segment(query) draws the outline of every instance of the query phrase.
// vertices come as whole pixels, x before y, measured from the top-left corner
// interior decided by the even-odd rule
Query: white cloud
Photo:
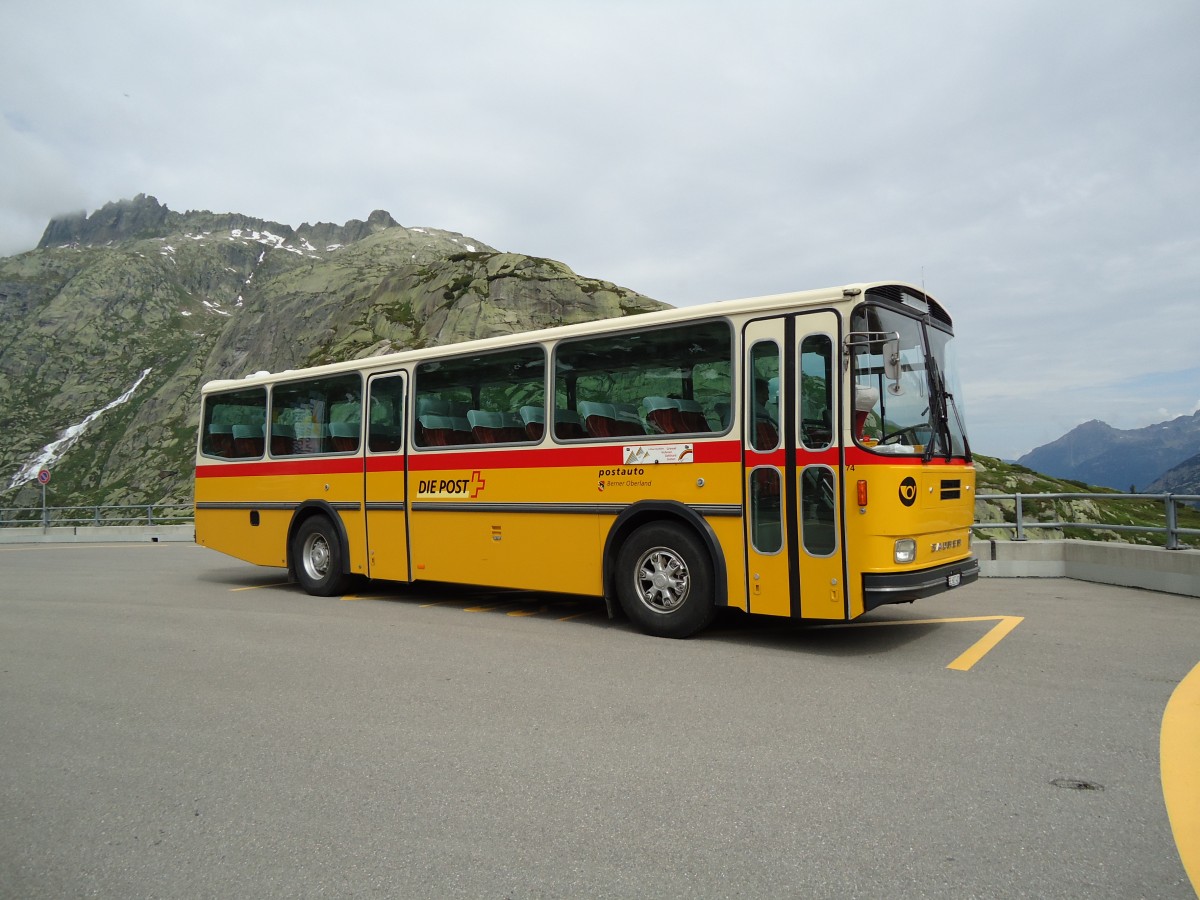
[[[1192,86],[1200,81],[1200,6],[1189,0],[1127,5],[859,1],[840,4],[617,2],[600,4],[458,2],[424,7],[356,2],[300,8],[280,2],[175,5],[126,1],[19,5],[5,14],[9,46],[0,62],[0,255],[32,248],[51,215],[145,192],[174,208],[236,211],[291,224],[361,218],[382,207],[404,224],[446,227],[500,248],[545,255],[672,303],[689,303],[882,277],[925,282],[953,310],[962,338],[966,400],[976,448],[1012,457],[1088,418],[1135,418],[1132,410],[1182,409],[1196,390],[1153,397],[1137,376],[1187,368],[1200,321],[1193,289],[1200,279],[1200,174],[1194,163],[1200,128]]]

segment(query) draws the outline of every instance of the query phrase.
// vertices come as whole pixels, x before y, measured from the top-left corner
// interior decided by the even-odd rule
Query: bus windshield
[[[935,456],[969,458],[953,336],[926,316],[924,320],[903,310],[868,303],[857,308],[852,316],[848,346],[852,361],[855,418],[854,435],[859,445],[874,452],[889,455],[920,455],[928,460]]]

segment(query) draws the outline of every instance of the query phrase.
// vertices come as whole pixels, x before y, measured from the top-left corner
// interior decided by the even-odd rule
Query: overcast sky
[[[1200,399],[1200,1],[863,0],[859,2],[406,2],[56,2],[0,7],[0,257],[33,249],[51,216],[147,192],[176,210],[234,211],[290,224],[357,219],[384,208],[403,224],[456,230],[501,249],[560,259],[582,275],[605,278],[677,306],[880,278],[922,283],[951,309],[960,339],[967,423],[978,451],[1013,458],[1093,417],[1129,429],[1196,411]]]

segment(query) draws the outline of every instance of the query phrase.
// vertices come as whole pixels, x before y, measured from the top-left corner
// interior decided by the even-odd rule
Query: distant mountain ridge
[[[236,213],[213,213],[206,211],[189,211],[182,213],[171,210],[151,196],[140,194],[130,200],[110,202],[91,214],[81,212],[53,218],[43,233],[37,249],[82,245],[100,245],[120,241],[161,237],[173,233],[231,232],[235,230],[276,235],[286,242],[307,243],[314,250],[324,250],[358,241],[374,233],[399,226],[387,211],[375,210],[366,221],[351,220],[343,225],[319,222],[315,225],[303,224],[297,228]]]
[[[1126,491],[1133,487],[1139,491],[1162,490],[1154,486],[1163,483],[1167,474],[1200,452],[1200,410],[1190,416],[1184,416],[1138,429],[1122,430],[1096,420],[1083,423],[1053,442],[1036,448],[1018,459],[1020,464],[1046,474]],[[1171,490],[1181,493],[1200,493],[1200,483],[1176,476],[1173,482],[1183,487],[1192,484],[1192,490]]]
[[[0,487],[0,506],[24,506],[39,502],[37,484],[29,480],[43,462],[51,467],[50,505],[83,505],[190,500],[199,386],[212,378],[236,378],[263,369],[273,371],[666,308],[666,304],[603,280],[579,276],[562,262],[503,251],[453,231],[401,226],[384,210],[346,223],[290,226],[236,213],[176,212],[144,194],[85,213],[57,217],[49,223],[37,249],[0,260]]]
[[[1196,496],[1200,496],[1200,453],[1171,468],[1145,490],[1151,493],[1172,493]]]

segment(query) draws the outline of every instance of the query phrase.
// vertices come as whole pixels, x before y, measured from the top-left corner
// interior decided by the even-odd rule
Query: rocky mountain
[[[1020,464],[1046,474],[1126,491],[1132,486],[1144,492],[1168,471],[1200,451],[1200,410],[1192,415],[1138,429],[1122,430],[1094,420],[1078,426],[1054,442],[1039,447],[1017,460]]]
[[[1171,493],[1187,495],[1200,496],[1200,454],[1197,454],[1169,470],[1145,489],[1149,493]]]
[[[464,235],[435,228],[402,227],[383,210],[347,223],[289,226],[238,214],[172,211],[152,197],[142,196],[51,220],[37,249],[0,262],[0,506],[37,503],[36,473],[42,464],[52,467],[51,505],[186,501],[190,496],[199,385],[208,380],[301,366],[664,308],[664,304],[608,282],[579,276],[561,262],[501,251]]]

